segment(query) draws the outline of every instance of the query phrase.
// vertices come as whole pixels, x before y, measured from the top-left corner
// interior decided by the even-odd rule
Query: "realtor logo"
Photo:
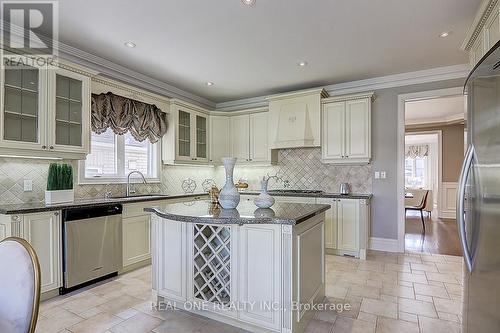
[[[31,56],[55,56],[56,46],[58,34],[57,19],[57,7],[58,3],[55,1],[1,1],[2,16],[2,36],[3,48],[9,49],[18,54],[23,54]]]

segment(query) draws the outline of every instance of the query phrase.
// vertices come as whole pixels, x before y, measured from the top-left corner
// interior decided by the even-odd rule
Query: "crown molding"
[[[215,103],[209,100],[185,91],[168,84],[122,66],[114,63],[108,60],[92,54],[63,43],[59,41],[59,56],[62,58],[83,66],[88,67],[99,72],[101,76],[126,83],[169,98],[176,98],[205,108],[214,109]]]
[[[462,113],[458,113],[450,116],[444,117],[424,118],[408,120],[405,121],[405,126],[408,127],[419,126],[417,127],[424,126],[428,126],[426,127],[440,125],[444,126],[463,123],[466,116]]]
[[[469,51],[477,39],[481,31],[493,10],[498,2],[498,0],[483,0],[479,6],[473,21],[467,32],[464,40],[462,44],[461,49],[465,51]]]
[[[215,109],[215,102],[175,87],[171,85],[130,69],[106,59],[82,50],[57,40],[53,40],[53,45],[56,52],[57,61],[68,61],[75,65],[87,68],[88,71],[94,75],[98,74],[103,77],[107,78],[137,87],[165,97],[180,99],[192,104],[211,109]],[[9,32],[18,36],[24,37],[25,28],[15,25],[7,24],[0,18],[0,29],[2,33],[6,33],[4,27],[8,27]],[[39,36],[42,41],[47,41],[50,39],[45,36]]]
[[[332,97],[341,95],[361,93],[364,92],[425,83],[457,79],[465,79],[470,71],[470,64],[455,65],[404,73],[348,82],[319,87],[312,89],[323,89]],[[236,111],[248,108],[262,107],[267,105],[267,96],[261,96],[252,98],[230,101],[216,104],[215,110],[225,112]]]

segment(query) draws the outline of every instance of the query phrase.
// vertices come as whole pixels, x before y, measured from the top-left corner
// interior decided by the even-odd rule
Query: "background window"
[[[140,142],[136,140],[129,132],[124,135],[115,135],[112,130],[108,129],[105,133],[99,134],[92,132],[91,137],[91,152],[83,163],[84,167],[84,178],[88,180],[93,179],[103,179],[122,181],[130,171],[139,171],[143,173],[146,178],[155,179],[158,177],[158,150],[159,144],[152,144],[147,140]]]
[[[414,158],[405,158],[405,187],[412,188],[427,188],[427,180],[426,182],[428,172],[427,168],[428,164],[427,161],[427,157],[418,157]]]

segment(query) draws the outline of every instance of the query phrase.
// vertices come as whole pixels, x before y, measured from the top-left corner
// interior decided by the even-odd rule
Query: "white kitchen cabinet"
[[[55,290],[62,286],[62,237],[61,218],[59,210],[54,212],[45,212],[20,215],[13,215],[12,218],[14,221],[22,219],[22,233],[20,236],[27,240],[35,250],[40,264],[41,274],[41,293]]]
[[[204,165],[208,164],[209,146],[209,118],[208,111],[178,100],[173,100],[170,105],[169,124],[173,124],[171,128],[162,138],[162,151],[163,163],[168,164],[200,164]]]
[[[268,133],[268,112],[254,112],[254,113],[232,116],[230,122],[231,156],[236,157],[238,164],[271,164],[276,162],[277,158],[277,152],[273,151],[269,148]]]
[[[323,105],[323,134],[322,157],[323,161],[331,160],[334,161],[343,159],[345,155],[345,112],[346,106],[345,102],[334,102]]]
[[[230,118],[227,116],[210,116],[209,123],[210,121],[210,157],[209,161],[211,164],[218,165],[222,164],[221,158],[225,157],[230,156],[230,140],[228,140],[229,133],[230,127]]]
[[[500,39],[500,20],[499,16],[500,10],[500,3],[495,0],[484,0],[478,8],[472,25],[467,32],[461,48],[465,51],[469,53],[470,64],[472,69],[476,65],[489,50],[491,50]]]
[[[150,218],[149,214],[126,218],[123,218],[122,222],[123,242],[123,265],[124,269],[131,265],[132,265],[151,259],[150,238]]]
[[[245,163],[250,162],[250,152],[249,139],[250,135],[249,116],[247,115],[231,116],[230,142],[231,142],[231,156],[237,158],[237,162],[241,162]]]
[[[249,157],[250,161],[255,162],[269,162],[271,158],[271,151],[269,147],[268,136],[268,112],[263,112],[261,113],[255,113],[249,115],[249,122],[250,148]]]
[[[176,203],[195,200],[200,200],[204,198],[203,196],[195,197],[171,199],[166,199],[162,200],[123,204],[122,221],[122,230],[123,240],[122,244],[123,262],[123,267],[122,272],[126,272],[144,266],[149,265],[151,261],[151,214],[144,211],[144,208],[163,205],[169,203]]]
[[[359,217],[359,204],[357,200],[345,199],[338,199],[337,204],[338,237],[338,249],[349,251],[359,251],[359,226],[360,222]]]
[[[0,153],[6,155],[46,157],[62,157],[70,159],[84,159],[89,150],[90,126],[90,74],[83,74],[67,66],[60,68],[3,66],[0,72],[1,91],[0,96],[1,111],[0,116]],[[9,56],[4,56],[3,61]]]
[[[90,150],[90,80],[87,76],[64,69],[58,68],[49,72],[49,110],[52,110],[49,117],[48,132],[48,149],[58,152],[88,154]]]
[[[340,164],[368,164],[371,159],[371,100],[374,93],[366,93],[346,96],[339,96],[323,99],[322,114],[322,161],[325,163]]]
[[[318,198],[316,201],[317,204],[328,204],[332,207],[325,212],[325,247],[328,249],[337,249],[338,233],[337,235],[338,226],[337,201],[333,199],[327,198]]]
[[[280,288],[282,279],[281,260],[282,253],[280,245],[281,233],[281,226],[277,225],[245,225],[239,228],[239,280],[238,278],[239,301],[243,304],[265,304],[281,304],[281,292]],[[279,329],[281,325],[279,312],[268,310],[261,306],[248,307],[239,313],[240,320],[271,329]]]

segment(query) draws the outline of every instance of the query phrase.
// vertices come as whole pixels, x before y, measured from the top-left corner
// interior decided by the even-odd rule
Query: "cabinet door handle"
[[[59,214],[59,212],[54,212],[54,216],[58,216]]]
[[[42,149],[47,149],[47,146],[46,145],[42,145]]]
[[[50,146],[49,149],[54,149],[54,146]]]

